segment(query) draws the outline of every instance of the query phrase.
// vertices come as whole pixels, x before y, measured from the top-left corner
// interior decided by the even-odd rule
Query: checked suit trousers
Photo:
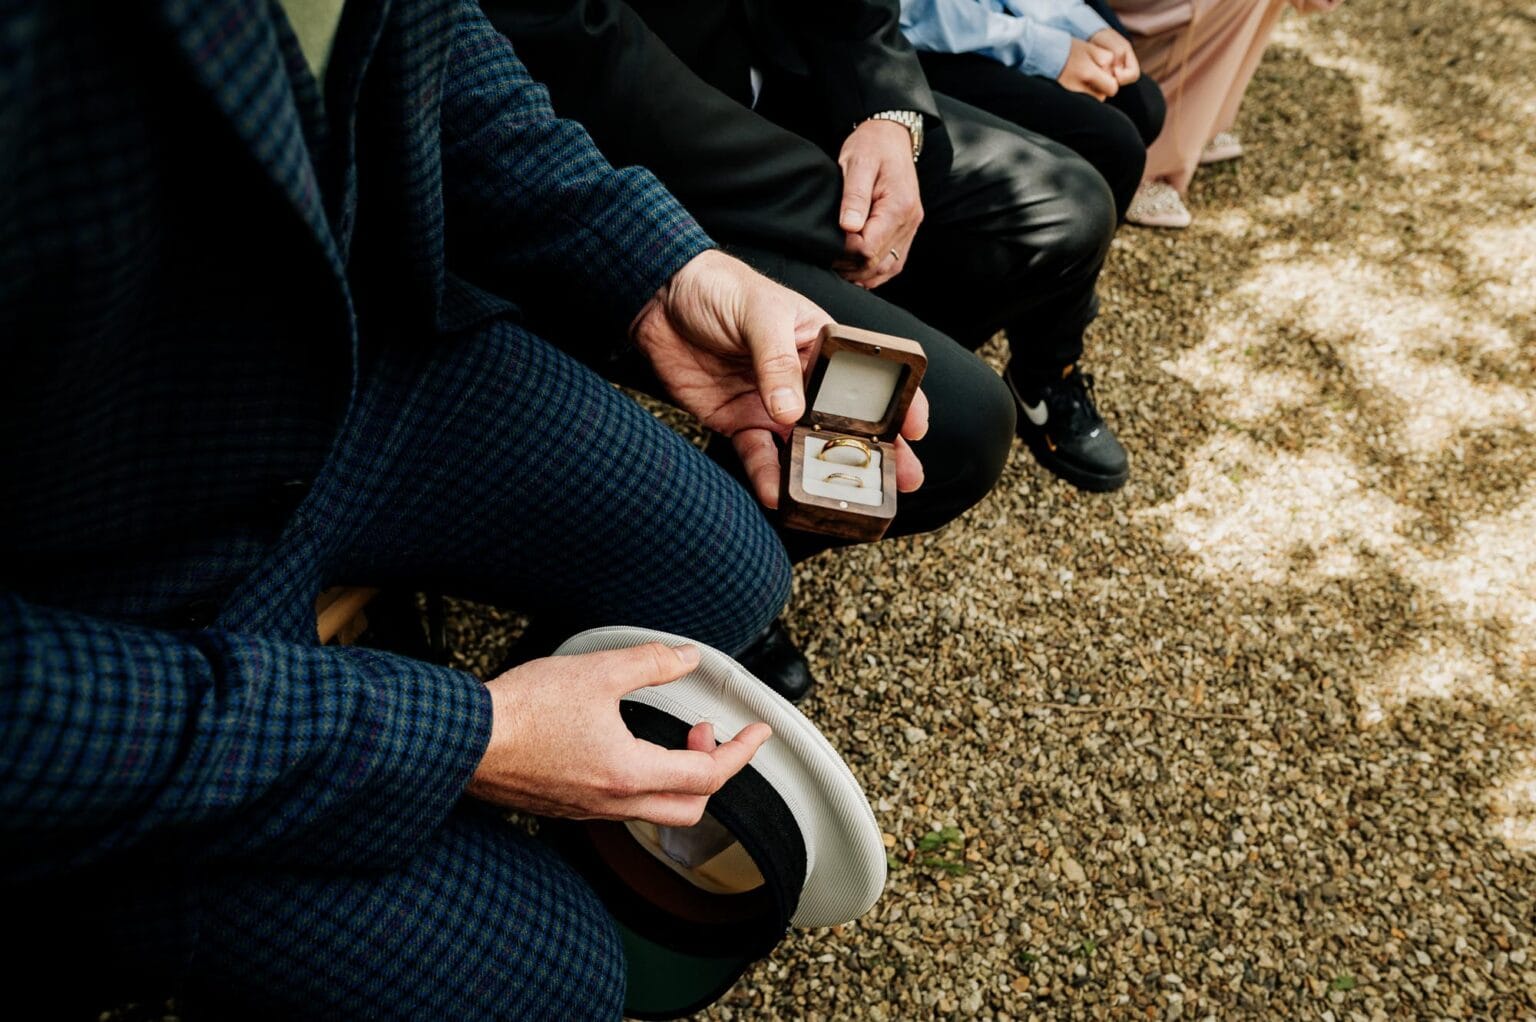
[[[515,607],[554,612],[574,625],[634,624],[678,633],[736,652],[777,615],[789,593],[790,567],[783,548],[752,498],[707,458],[594,373],[520,327],[500,320],[435,343],[372,353],[337,443],[277,544],[223,605],[214,628],[313,645],[315,592],[336,583],[426,585]],[[374,868],[252,858],[246,841],[178,846],[173,838],[33,890],[15,917],[40,959],[90,963],[71,993],[95,1010],[126,997],[178,997],[178,1007],[191,1018],[557,1019],[618,1018],[624,985],[623,959],[611,922],[588,888],[563,864],[484,806],[465,801],[405,860]],[[49,1003],[40,1017],[59,1017],[61,991],[24,983]],[[334,657],[388,657],[374,651],[335,649]]]

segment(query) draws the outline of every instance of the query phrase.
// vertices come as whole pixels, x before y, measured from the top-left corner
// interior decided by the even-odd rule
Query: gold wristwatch
[[[867,120],[884,120],[899,124],[908,129],[911,139],[913,159],[915,163],[921,154],[924,142],[924,116],[919,112],[908,110],[888,110],[872,114]]]

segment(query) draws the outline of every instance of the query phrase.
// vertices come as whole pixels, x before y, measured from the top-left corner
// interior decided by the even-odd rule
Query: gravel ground
[[[1135,458],[1132,483],[1111,497],[1083,495],[1047,476],[1020,447],[997,493],[947,531],[822,558],[800,572],[788,620],[823,680],[803,709],[841,744],[876,808],[895,866],[885,898],[856,925],[796,935],[709,1014],[713,1018],[1536,1018],[1536,496],[1530,426],[1536,410],[1536,3],[1352,0],[1326,20],[1285,19],[1240,118],[1248,157],[1201,172],[1190,195],[1196,226],[1182,233],[1121,232],[1104,279],[1105,310],[1089,341],[1103,405]],[[506,643],[503,626],[475,610],[455,623],[468,663],[485,663]]]
[[[840,744],[874,804],[895,864],[885,898],[856,925],[796,935],[709,1014],[713,1019],[1114,1018],[1536,1018],[1536,451],[1536,57],[1536,4],[1508,0],[1350,1],[1327,19],[1287,18],[1253,85],[1240,124],[1248,157],[1200,173],[1190,196],[1196,226],[1180,234],[1123,230],[1105,273],[1105,310],[1089,341],[1103,406],[1135,458],[1131,484],[1110,497],[1079,494],[1036,467],[1021,446],[995,495],[947,531],[822,558],[800,572],[788,620],[823,680],[803,708]]]
[[[1239,121],[1248,157],[1201,172],[1190,195],[1196,225],[1182,233],[1121,232],[1104,278],[1104,312],[1089,341],[1102,404],[1135,458],[1131,484],[1114,496],[1081,495],[1036,467],[1021,446],[995,495],[947,531],[824,557],[801,570],[788,620],[822,681],[802,708],[835,737],[876,808],[894,864],[885,898],[856,925],[795,935],[707,1015],[712,1019],[1119,1018],[1536,1018],[1536,496],[1530,440],[1536,400],[1536,4],[1514,0],[1350,0],[1332,17],[1284,20]],[[500,657],[514,623],[487,609],[457,605],[451,630],[463,664],[480,670]]]

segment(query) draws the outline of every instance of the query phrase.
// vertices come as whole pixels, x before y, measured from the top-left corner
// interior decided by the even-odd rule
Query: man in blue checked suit
[[[151,0],[141,4],[0,2],[0,408],[0,875],[10,928],[28,947],[6,962],[11,995],[47,998],[34,1017],[59,1017],[114,997],[175,995],[189,1017],[606,1018],[618,1015],[624,973],[611,921],[572,872],[505,826],[486,802],[563,815],[687,822],[768,736],[760,725],[719,747],[704,733],[675,753],[634,741],[616,714],[621,693],[685,674],[695,654],[656,647],[528,664],[490,681],[378,651],[316,645],[314,596],[336,583],[431,586],[589,623],[643,624],[737,650],[776,616],[790,588],[787,557],[751,495],[584,366],[638,348],[677,401],[744,444],[799,417],[801,356],[826,318],[816,307],[723,255],[646,171],[609,168],[580,128],[560,120],[473,0]],[[545,344],[534,328],[560,320],[570,352]],[[776,467],[759,460],[751,475],[766,498]],[[67,989],[34,982],[70,962]]]

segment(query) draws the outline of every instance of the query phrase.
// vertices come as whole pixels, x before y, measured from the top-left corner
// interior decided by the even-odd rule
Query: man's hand
[[[831,318],[813,303],[716,250],[700,254],[683,267],[638,315],[632,330],[636,344],[648,357],[656,374],[678,405],[696,416],[704,426],[731,437],[760,501],[770,509],[778,506],[780,467],[774,436],[786,437],[805,411],[804,373],[816,351],[819,331]],[[922,470],[910,448],[898,443],[897,480],[904,490],[915,489],[922,481]],[[927,429],[927,403],[919,391],[902,434],[918,440]]]
[[[691,826],[701,818],[710,796],[746,764],[772,733],[765,723],[751,724],[726,743],[716,746],[711,724],[699,723],[688,733],[687,750],[669,750],[633,737],[619,714],[619,698],[638,688],[666,683],[687,674],[699,663],[698,649],[652,643],[628,649],[531,661],[488,682],[494,705],[490,744],[468,786],[469,793],[486,801],[550,816],[584,819],[639,819],[665,826]]]
[[[1113,59],[1110,69],[1120,87],[1131,84],[1140,79],[1141,71],[1133,46],[1128,40],[1113,29],[1106,28],[1090,37],[1089,42],[1111,52]]]
[[[1067,61],[1057,80],[1066,89],[1087,94],[1101,101],[1111,97],[1118,92],[1119,84],[1112,69],[1114,64],[1114,56],[1111,51],[1095,44],[1074,38],[1071,42],[1071,47]]]
[[[924,216],[912,150],[912,136],[904,126],[887,120],[866,120],[849,135],[841,149],[838,161],[845,177],[839,225],[845,231],[845,257],[834,266],[844,278],[859,286],[872,289],[895,277],[904,266],[915,234]]]

